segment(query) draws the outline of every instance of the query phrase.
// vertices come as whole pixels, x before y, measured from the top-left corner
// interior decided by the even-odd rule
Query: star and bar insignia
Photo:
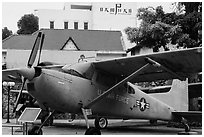
[[[141,111],[145,111],[145,110],[150,108],[150,104],[146,102],[146,99],[144,98],[139,99],[141,100],[136,100],[136,107],[139,107]]]

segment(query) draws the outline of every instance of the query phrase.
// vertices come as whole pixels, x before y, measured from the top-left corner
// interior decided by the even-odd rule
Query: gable
[[[79,49],[74,41],[70,36],[69,38],[60,50],[79,50]]]

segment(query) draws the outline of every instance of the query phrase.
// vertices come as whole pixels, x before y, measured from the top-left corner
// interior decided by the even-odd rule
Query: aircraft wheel
[[[95,118],[95,127],[99,129],[105,129],[107,127],[108,123],[108,122],[107,118],[101,117],[97,118]]]
[[[28,131],[28,135],[42,135],[43,133],[41,128],[39,131],[38,133],[39,126],[32,126]]]
[[[101,135],[101,133],[99,129],[91,127],[92,128],[88,128],[85,133],[85,135]]]

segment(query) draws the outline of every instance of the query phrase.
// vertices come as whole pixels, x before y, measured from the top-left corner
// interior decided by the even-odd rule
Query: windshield
[[[76,71],[72,69],[70,69],[63,72],[79,77],[84,78],[85,78],[83,75]]]

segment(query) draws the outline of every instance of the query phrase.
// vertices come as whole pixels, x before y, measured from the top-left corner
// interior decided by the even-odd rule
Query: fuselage
[[[63,112],[76,113],[81,113],[81,108],[85,106],[98,96],[103,93],[106,89],[110,88],[110,85],[103,84],[106,83],[100,81],[106,81],[106,79],[100,80],[96,78],[91,80],[62,72],[50,69],[42,69],[41,75],[35,78],[28,83],[28,92],[37,99],[37,101],[47,107]],[[121,86],[115,90],[103,99],[96,103],[91,107],[93,114],[98,115],[111,117],[132,118],[152,119],[171,120],[172,118],[172,113],[173,109],[165,104],[159,101],[154,99],[138,89],[134,94],[129,92],[127,87]]]

